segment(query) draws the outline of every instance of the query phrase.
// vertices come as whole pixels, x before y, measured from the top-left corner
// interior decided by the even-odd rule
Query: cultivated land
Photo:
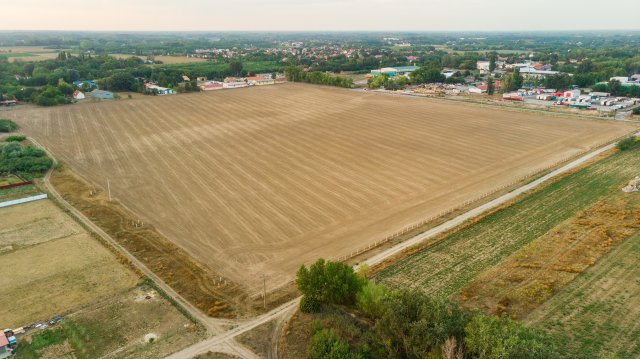
[[[29,61],[40,61],[52,59],[56,58],[58,53],[58,52],[62,50],[56,50],[43,47],[35,46],[19,46],[15,47],[0,47],[0,58],[6,58],[9,62],[20,61],[28,62]]]
[[[7,112],[26,132],[48,148],[58,158],[91,181],[105,188],[110,178],[112,193],[119,201],[216,272],[236,282],[252,292],[260,292],[262,274],[266,274],[270,288],[289,281],[301,263],[310,263],[319,257],[332,258],[373,243],[409,225],[438,214],[604,142],[631,132],[632,128],[624,124],[555,118],[421,99],[384,96],[323,87],[289,84],[285,85],[105,103],[92,103],[48,109],[18,109]]]
[[[525,246],[569,219],[576,217],[581,211],[593,207],[596,202],[613,195],[617,197],[620,189],[640,172],[640,165],[637,160],[640,153],[640,148],[617,153],[580,170],[530,194],[508,207],[489,214],[463,229],[442,238],[433,241],[437,242],[389,266],[378,273],[377,278],[392,287],[406,287],[419,288],[432,295],[451,296],[457,293],[480,275]],[[560,226],[558,230],[563,231],[568,228]],[[552,237],[557,233],[550,233]],[[532,262],[537,258],[531,258]]]
[[[163,64],[175,64],[192,63],[196,63],[205,62],[208,60],[201,58],[195,58],[184,56],[165,56],[159,55],[152,57],[157,61],[162,61]],[[111,54],[110,56],[120,59],[125,59],[131,57],[137,56],[132,54]],[[138,57],[142,58],[146,58],[146,56],[139,56]]]
[[[46,321],[59,314],[65,318],[47,331],[36,330],[19,337],[18,358],[47,357],[94,358],[110,353],[122,358],[160,357],[197,341],[202,335],[202,330],[177,311],[151,287],[141,283],[138,275],[120,263],[118,259],[50,200],[42,200],[0,209],[0,261],[5,268],[10,268],[9,275],[0,276],[0,321],[3,328],[15,328],[39,321]],[[158,337],[153,345],[143,343],[144,335],[154,333]]]
[[[531,325],[548,330],[562,343],[561,348],[567,358],[585,358],[596,357],[600,354],[616,353],[622,358],[635,358],[640,357],[640,287],[640,232],[624,242],[616,248],[605,258],[582,274],[562,291],[531,314],[527,321]]]

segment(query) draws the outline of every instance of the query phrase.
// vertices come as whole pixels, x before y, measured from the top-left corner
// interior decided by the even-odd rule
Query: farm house
[[[73,98],[76,100],[82,100],[86,98],[84,93],[78,90],[75,90],[73,94]]]

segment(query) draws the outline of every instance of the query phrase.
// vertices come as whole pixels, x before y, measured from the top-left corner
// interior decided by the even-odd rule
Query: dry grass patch
[[[485,272],[473,282],[461,290],[459,298],[464,306],[480,309],[498,315],[505,313],[513,318],[522,318],[551,297],[582,272],[596,263],[616,245],[635,233],[640,229],[640,201],[637,196],[622,195],[600,200],[575,216],[532,242],[496,266]]]
[[[32,323],[37,320],[46,320],[55,315],[71,311],[102,300],[110,295],[134,286],[138,279],[136,275],[118,263],[117,259],[50,201],[42,200],[35,202],[0,209],[0,243],[4,246],[8,244],[13,248],[0,256],[0,261],[4,268],[10,268],[11,275],[0,276],[0,287],[3,288],[0,298],[0,317],[5,327],[16,327]]]
[[[242,294],[233,283],[225,279],[221,282],[219,277],[195,260],[184,251],[166,239],[148,224],[144,224],[134,215],[116,202],[109,202],[103,191],[94,188],[68,170],[64,169],[53,173],[51,181],[61,195],[140,260],[182,296],[210,316],[236,316],[235,308],[229,303],[237,304],[243,299]]]

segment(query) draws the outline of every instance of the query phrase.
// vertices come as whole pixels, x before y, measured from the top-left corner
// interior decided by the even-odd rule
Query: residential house
[[[12,350],[10,346],[9,341],[5,333],[4,332],[0,332],[0,359],[7,358],[13,355]]]
[[[75,81],[74,80],[73,85],[77,87],[85,90],[89,90],[93,88],[97,88],[97,87],[96,83],[92,80],[88,80],[84,81]]]
[[[244,78],[226,77],[224,80],[223,84],[223,88],[236,88],[247,87],[248,85]]]
[[[532,67],[527,66],[525,67],[519,67],[520,74],[525,78],[534,78],[543,79],[547,77],[548,76],[552,76],[560,74],[560,72],[558,71],[538,70]]]
[[[159,86],[152,83],[146,83],[145,85],[145,89],[147,92],[151,92],[157,95],[170,95],[175,94],[173,90],[169,88]]]
[[[82,92],[78,90],[75,90],[73,93],[73,98],[76,100],[84,100],[85,98],[85,94]]]
[[[442,75],[444,75],[446,79],[453,77],[457,77],[461,75],[460,71],[459,70],[451,69],[443,69],[441,72]]]
[[[223,89],[224,87],[224,83],[215,81],[209,81],[211,82],[206,82],[201,85],[200,84],[200,88],[204,91],[217,90]]]
[[[259,75],[251,77],[247,77],[246,80],[249,86],[254,86],[271,85],[275,84],[275,80],[273,79],[272,78],[270,74],[266,74],[268,75]]]

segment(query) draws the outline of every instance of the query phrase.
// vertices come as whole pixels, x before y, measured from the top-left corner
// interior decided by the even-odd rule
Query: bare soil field
[[[602,143],[630,132],[633,128],[625,124],[558,118],[545,118],[537,115],[415,98],[388,96],[300,84],[284,85],[106,103],[91,103],[47,109],[16,109],[6,112],[30,135],[51,150],[54,155],[90,181],[105,189],[109,178],[113,196],[138,216],[214,271],[234,281],[252,293],[260,292],[263,273],[270,288],[289,282],[297,268],[320,257],[335,258],[379,240],[403,228],[460,205]]]
[[[153,271],[183,297],[210,316],[235,316],[237,310],[247,309],[246,295],[230,281],[214,274],[183,250],[162,236],[151,226],[142,222],[139,218],[116,202],[108,200],[108,194],[92,186],[66,169],[53,171],[51,182],[64,199],[77,208]]]

